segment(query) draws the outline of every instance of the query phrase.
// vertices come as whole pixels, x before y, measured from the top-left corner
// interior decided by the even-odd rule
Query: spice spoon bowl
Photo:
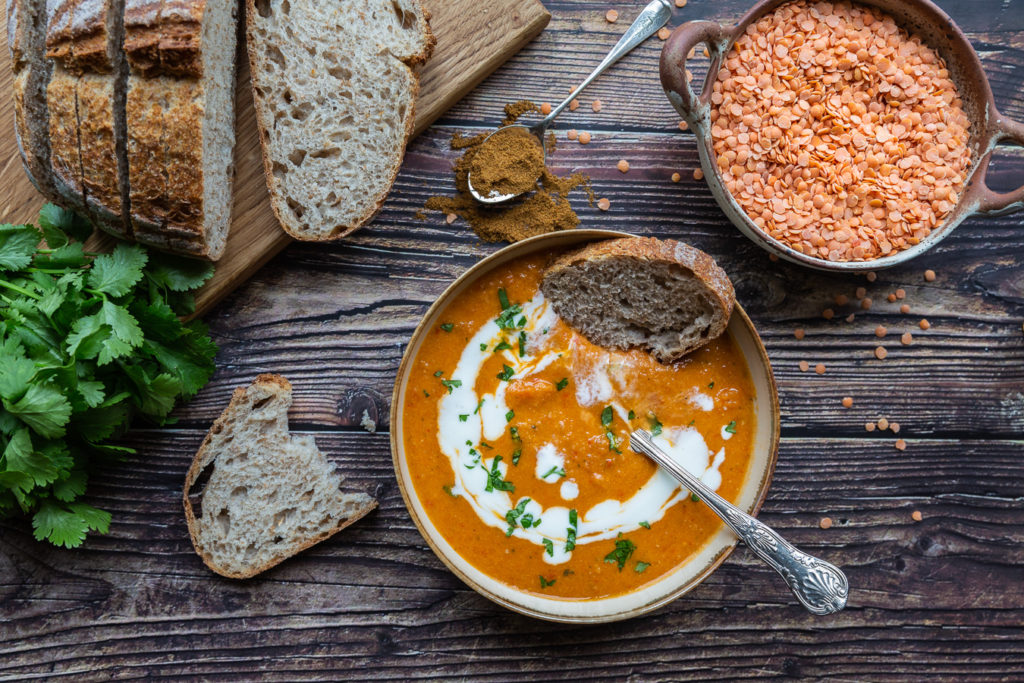
[[[524,128],[539,139],[542,151],[546,158],[546,146],[545,135],[555,119],[576,97],[587,86],[611,66],[666,24],[673,14],[671,0],[652,0],[641,12],[601,63],[575,89],[542,120],[530,126],[515,124],[499,128],[488,135],[480,145],[485,145],[490,138],[497,134],[512,128]],[[474,188],[471,171],[467,179],[470,195],[477,201],[484,204],[501,204],[525,193],[512,193],[506,194],[493,190],[487,194],[481,194]]]
[[[832,614],[842,610],[847,602],[849,587],[847,578],[841,570],[829,563],[800,551],[772,529],[727,501],[704,484],[700,479],[678,464],[655,443],[650,432],[639,428],[630,434],[630,449],[650,458],[681,483],[706,504],[736,533],[753,552],[781,575],[800,602],[811,613],[821,616]]]

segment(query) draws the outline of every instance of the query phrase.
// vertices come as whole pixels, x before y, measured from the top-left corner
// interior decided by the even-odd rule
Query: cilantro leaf
[[[35,363],[24,357],[4,354],[0,356],[0,397],[12,400],[18,398],[23,395],[30,382],[36,373]]]
[[[147,252],[139,246],[119,243],[110,254],[104,254],[96,257],[92,264],[88,279],[89,286],[94,289],[116,297],[124,296],[142,277],[142,270],[148,259]]]
[[[86,533],[91,530],[107,533],[111,519],[110,513],[98,509],[82,503],[72,503],[66,506],[49,501],[45,501],[33,517],[34,537],[38,540],[46,539],[55,545],[70,548],[77,547],[84,541]]]
[[[4,407],[40,435],[47,438],[59,438],[65,435],[65,426],[69,420],[71,412],[71,406],[67,399],[58,389],[48,385],[32,384],[20,400],[13,402],[4,399]]]
[[[81,242],[88,238],[94,229],[89,221],[73,212],[48,202],[41,209],[37,221],[50,248],[54,249],[67,242],[69,237]]]
[[[146,271],[151,279],[157,284],[175,292],[185,292],[199,288],[213,276],[214,270],[213,264],[202,260],[179,257],[163,253],[153,253],[150,257],[150,264]]]
[[[2,224],[0,228],[0,270],[8,270],[15,271],[23,269],[29,265],[39,243],[42,238],[42,233],[31,226],[25,225]]]
[[[8,471],[23,473],[32,479],[35,486],[44,486],[56,479],[59,473],[55,466],[49,462],[45,455],[34,450],[29,430],[21,427],[12,437],[4,450],[3,455]]]

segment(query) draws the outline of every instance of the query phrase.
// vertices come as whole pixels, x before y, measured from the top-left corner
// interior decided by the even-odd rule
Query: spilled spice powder
[[[487,192],[482,185],[506,173],[507,167],[490,175],[482,167],[487,155],[493,154],[491,161],[498,160],[498,166],[507,165],[509,153],[518,159],[518,154],[506,149],[504,155],[497,145],[495,150],[488,150],[484,143],[488,132],[467,138],[455,133],[451,142],[451,149],[465,150],[454,166],[456,193],[455,197],[437,196],[428,198],[425,209],[455,214],[467,222],[481,239],[489,242],[518,241],[535,235],[576,228],[580,221],[568,200],[569,193],[582,186],[592,204],[595,199],[589,185],[589,178],[581,173],[575,173],[567,177],[557,176],[544,166],[542,157],[538,182],[535,174],[528,187],[536,186],[536,191],[522,198],[502,204],[489,206],[478,203],[469,193],[468,174],[473,171],[474,187],[481,193]],[[538,107],[531,102],[522,101],[506,105],[504,125],[511,125],[526,112],[538,112]],[[553,133],[547,143],[548,151],[554,150],[555,142]],[[526,133],[539,148],[536,138]],[[502,191],[499,184],[491,187]]]

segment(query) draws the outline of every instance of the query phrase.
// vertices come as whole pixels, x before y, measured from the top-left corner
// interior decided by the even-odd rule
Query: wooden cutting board
[[[414,134],[418,135],[474,87],[541,32],[551,17],[539,0],[501,0],[500,4],[473,0],[423,0],[432,15],[431,26],[437,41],[433,56],[422,71]],[[247,59],[240,58],[236,102],[236,169],[232,226],[224,256],[218,263],[214,277],[196,294],[197,315],[202,315],[292,241],[278,224],[271,208],[265,181],[252,97]],[[15,223],[34,222],[44,200],[28,180],[20,160],[14,131],[11,69],[5,34],[0,60],[0,106],[0,222]],[[112,238],[96,235],[92,247],[100,251]]]

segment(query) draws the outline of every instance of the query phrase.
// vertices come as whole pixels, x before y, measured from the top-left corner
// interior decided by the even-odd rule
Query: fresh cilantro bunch
[[[31,514],[35,537],[66,547],[79,546],[89,530],[107,533],[111,514],[76,500],[85,492],[90,472],[98,465],[117,460],[133,450],[110,442],[125,431],[136,415],[162,425],[177,400],[191,398],[211,377],[216,348],[202,322],[181,323],[179,316],[195,311],[191,292],[213,275],[209,264],[166,256],[134,245],[118,244],[110,254],[95,255],[84,252],[81,241],[92,231],[87,221],[50,203],[39,214],[38,226],[2,224],[0,233],[0,519],[19,513]]]

